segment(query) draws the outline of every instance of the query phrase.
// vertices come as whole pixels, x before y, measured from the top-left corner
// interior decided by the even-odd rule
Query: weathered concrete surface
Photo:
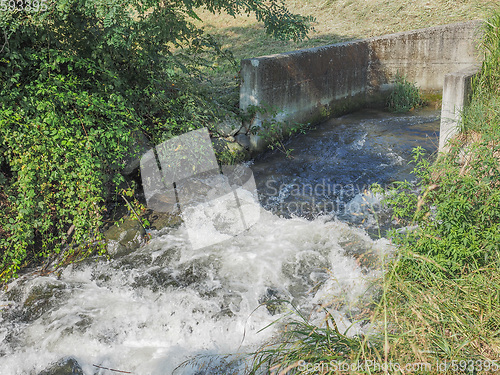
[[[269,107],[282,111],[276,116],[277,121],[307,123],[316,123],[336,115],[364,106],[383,103],[391,87],[396,74],[404,75],[423,90],[437,90],[441,91],[446,74],[480,62],[476,48],[481,21],[471,21],[396,34],[286,53],[243,60],[241,64],[242,81],[240,91],[240,107],[245,113],[251,105]],[[247,131],[252,127],[260,127],[265,116],[258,114],[246,126]]]
[[[372,81],[370,84],[374,89],[383,88],[393,80],[394,76],[398,73],[405,75],[410,82],[415,82],[419,88],[425,91],[432,90],[442,90],[445,74],[479,63],[481,59],[477,49],[478,39],[482,23],[481,21],[469,21],[471,22],[460,23],[401,33],[370,39],[372,55],[370,60]]]
[[[240,91],[240,108],[245,111],[250,105],[261,106],[270,106],[282,112],[278,113],[277,120],[289,120],[299,122],[312,122],[330,116],[335,107],[341,107],[365,102],[368,73],[369,48],[366,42],[360,41],[298,51],[294,52],[244,60],[241,64],[242,83]],[[260,126],[258,114],[252,126]]]
[[[444,81],[440,128],[439,147],[440,152],[447,152],[447,143],[452,137],[458,133],[461,122],[461,114],[465,105],[468,103],[470,97],[472,80],[480,72],[480,66],[476,65],[446,75]]]

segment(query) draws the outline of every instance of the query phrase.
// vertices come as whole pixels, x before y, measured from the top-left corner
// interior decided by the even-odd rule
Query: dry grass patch
[[[309,34],[309,39],[297,43],[291,42],[277,41],[267,36],[262,25],[253,18],[242,15],[235,17],[224,14],[218,14],[214,15],[207,11],[200,10],[199,15],[208,31],[217,36],[224,46],[233,50],[235,57],[239,59],[271,54],[335,43],[337,42],[386,34],[474,19],[486,19],[498,5],[498,1],[484,0],[400,0],[285,0],[288,7],[293,13],[315,16],[314,30]]]

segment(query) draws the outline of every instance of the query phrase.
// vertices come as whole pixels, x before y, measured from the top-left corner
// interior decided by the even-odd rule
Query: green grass
[[[471,99],[471,103],[464,112],[464,117],[462,133],[469,135],[475,133],[481,133],[485,141],[491,141],[494,143],[500,141],[500,36],[500,13],[497,13],[486,22],[484,29],[485,33],[485,37],[482,43],[483,49],[486,55],[481,72],[476,78],[474,84],[474,91]]]
[[[417,86],[413,83],[408,81],[405,77],[396,74],[395,80],[394,87],[389,97],[387,102],[387,106],[390,111],[394,113],[402,113],[407,112],[414,109],[422,106],[422,101],[420,92]]]
[[[496,267],[478,269],[471,273],[455,278],[448,278],[435,275],[431,272],[420,272],[421,277],[419,281],[409,280],[397,271],[389,281],[390,285],[387,292],[388,306],[387,313],[390,324],[390,343],[389,358],[400,363],[425,362],[429,363],[473,360],[478,361],[493,360],[500,361],[500,274]]]

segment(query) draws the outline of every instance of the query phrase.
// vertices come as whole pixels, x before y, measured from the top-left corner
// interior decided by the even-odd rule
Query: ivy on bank
[[[254,13],[275,37],[300,39],[308,32],[307,19],[289,13],[281,0],[266,1],[254,0],[237,1],[189,0],[159,2],[151,0],[53,0],[37,10],[16,9],[0,12],[0,279],[4,281],[15,275],[21,267],[32,261],[58,254],[70,243],[94,243],[102,237],[100,232],[107,203],[125,181],[120,172],[124,158],[134,152],[134,141],[141,132],[154,142],[209,124],[222,113],[232,109],[230,104],[218,102],[203,84],[203,73],[220,59],[228,57],[213,39],[191,23],[190,19],[197,19],[196,8],[205,5],[211,12]]]

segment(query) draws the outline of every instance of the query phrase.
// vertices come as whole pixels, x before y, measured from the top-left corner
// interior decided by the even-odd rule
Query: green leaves
[[[0,44],[0,188],[0,277],[5,280],[14,275],[22,264],[48,256],[63,244],[91,242],[98,238],[106,203],[124,180],[117,170],[126,155],[132,153],[135,135],[141,131],[151,140],[158,143],[169,137],[203,126],[210,126],[217,118],[234,109],[231,104],[222,104],[205,74],[207,69],[212,69],[218,59],[233,59],[213,38],[190,22],[198,17],[195,9],[205,5],[211,12],[254,13],[275,37],[297,39],[306,36],[310,19],[288,13],[282,0],[261,1],[257,0],[168,0],[160,2],[156,0],[58,0],[45,12],[0,12],[0,33],[8,42]]]
[[[140,123],[133,111],[127,108],[125,99],[119,95],[107,97],[106,92],[88,91],[90,84],[88,80],[68,71],[65,75],[57,74],[43,75],[36,77],[17,95],[4,96],[3,106],[9,108],[0,115],[0,134],[5,146],[5,157],[8,167],[4,164],[1,168],[16,171],[17,175],[8,181],[13,204],[9,205],[5,203],[1,205],[0,227],[4,228],[1,258],[1,269],[17,270],[8,266],[13,263],[21,264],[34,249],[36,256],[49,256],[51,249],[56,249],[70,226],[74,224],[73,241],[78,243],[91,240],[102,220],[102,203],[109,194],[108,178],[117,172],[110,169],[111,164],[123,157],[125,145],[129,144],[131,131]],[[75,62],[67,58],[56,58],[57,62]],[[23,116],[18,116],[18,107],[24,108]],[[52,71],[58,70],[58,64],[52,64]],[[13,276],[9,272],[5,277]]]
[[[402,226],[413,226],[412,230],[392,232],[393,242],[401,247],[402,259],[399,266],[406,271],[410,278],[419,278],[422,271],[443,274],[448,277],[453,277],[495,264],[500,262],[500,254],[498,245],[500,241],[500,194],[499,190],[500,172],[500,160],[492,157],[491,147],[486,141],[470,149],[469,164],[466,170],[455,162],[463,151],[459,148],[454,148],[449,155],[442,157],[434,166],[418,161],[414,172],[420,177],[419,196],[413,192],[415,188],[405,182],[396,184],[395,190],[389,195],[388,202],[392,208],[394,217]],[[421,154],[418,150],[415,155]]]

